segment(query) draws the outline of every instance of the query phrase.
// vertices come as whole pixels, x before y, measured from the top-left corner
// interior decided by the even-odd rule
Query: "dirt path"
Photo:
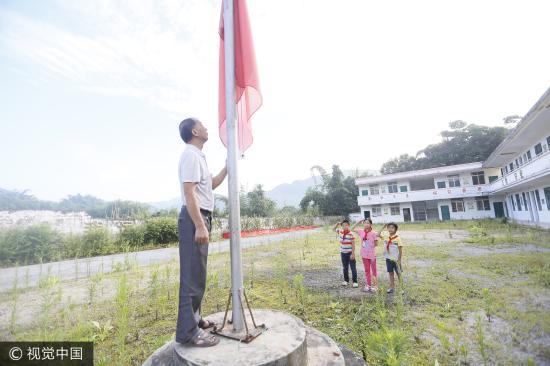
[[[496,244],[489,247],[466,243],[465,240],[470,237],[466,230],[427,230],[425,231],[404,231],[399,233],[406,240],[405,244],[435,249],[440,249],[450,256],[450,260],[496,254],[543,253],[550,253],[550,248],[542,247],[531,244]],[[337,297],[356,299],[371,295],[361,291],[362,287],[366,284],[365,271],[360,257],[357,257],[357,271],[360,288],[345,287],[341,285],[342,277],[342,271],[341,264],[336,260],[331,267],[317,270],[299,271],[304,277],[304,284],[315,291],[325,291]],[[403,264],[405,284],[409,281],[415,280],[418,274],[431,268],[438,260],[431,258],[408,257],[405,249]],[[452,268],[448,274],[466,279],[474,280],[487,285],[494,284],[495,280],[479,275],[463,272]],[[389,282],[384,256],[377,255],[377,270],[379,285],[387,286]],[[289,280],[299,272],[288,273]],[[453,245],[452,250],[448,250],[448,245]],[[407,273],[414,274],[412,279]]]
[[[466,242],[470,235],[465,230],[427,230],[423,231],[404,231],[400,233],[412,250],[408,254],[406,250],[403,262],[405,273],[405,285],[412,285],[428,279],[434,267],[443,268],[445,277],[474,282],[477,286],[493,288],[511,288],[514,284],[508,276],[495,277],[481,268],[474,267],[470,269],[461,267],[465,257],[474,260],[495,254],[548,253],[550,249],[532,244],[475,245]],[[157,263],[163,270],[169,266],[172,282],[178,275],[177,247],[153,251],[140,252],[143,257],[139,261],[137,256],[129,259],[119,255],[119,263],[130,260],[132,266],[117,269],[117,262],[109,268],[116,272],[103,278],[94,290],[92,272],[88,273],[86,264],[80,264],[86,269],[79,273],[79,279],[74,280],[74,272],[65,277],[60,275],[61,282],[50,290],[46,288],[29,288],[19,293],[16,305],[16,323],[19,330],[34,326],[47,298],[58,296],[60,300],[53,311],[60,311],[66,307],[89,304],[91,298],[97,303],[114,298],[118,284],[118,271],[127,273],[132,288],[146,292]],[[374,296],[360,291],[365,282],[362,262],[358,257],[357,266],[360,288],[341,287],[342,275],[337,246],[332,234],[322,232],[317,240],[334,242],[334,252],[324,268],[293,268],[286,274],[290,282],[296,274],[302,274],[304,285],[313,291],[329,293],[337,298],[357,300]],[[510,330],[518,324],[495,317],[495,322],[484,326],[488,339],[495,344],[502,338],[510,344],[514,360],[523,359],[530,355],[545,354],[541,350],[550,347],[550,336],[542,330],[535,329],[529,333],[514,331],[514,336],[524,340],[519,346],[510,341],[513,337],[503,338],[501,334],[510,334]],[[550,312],[550,292],[545,289],[536,291],[522,291],[523,297],[515,299],[508,304],[521,312],[529,312],[533,309],[544,309]],[[14,301],[13,294],[0,292],[0,340],[10,340],[9,324],[13,317]],[[292,239],[313,233],[309,231],[297,234],[243,239],[243,247],[253,247],[259,245],[279,242],[285,239]],[[268,258],[281,254],[281,245],[269,245],[252,252],[256,258]],[[384,287],[389,283],[383,256],[379,255],[377,265],[379,284]],[[468,334],[474,334],[476,312],[465,312],[462,325]],[[419,335],[437,343],[440,335],[438,330],[428,328]],[[274,272],[273,265],[261,269],[258,265],[256,275],[273,277]],[[212,252],[223,252],[229,249],[222,244],[210,247]],[[525,281],[529,277],[516,275],[511,278],[515,281]],[[407,317],[421,316],[413,309]],[[544,364],[545,357],[538,356],[536,362]],[[472,350],[471,359],[480,361]],[[415,256],[413,248],[420,249]],[[52,275],[57,276],[56,270],[51,270]],[[245,265],[249,265],[251,261],[244,260]],[[103,265],[108,262],[103,258]],[[473,350],[477,345],[471,344]],[[18,280],[25,280],[24,276]]]
[[[143,266],[179,259],[179,247],[170,247],[123,254],[117,254],[74,260],[67,260],[56,262],[0,269],[0,293],[11,290],[15,285],[19,289],[38,286],[41,279],[45,279],[49,276],[56,276],[60,281],[75,280],[89,277],[94,274],[111,272],[130,263],[137,262],[138,265]],[[266,244],[274,243],[289,239],[300,238],[318,231],[319,229],[290,232],[265,236],[242,238],[241,243],[242,248],[248,248]],[[229,252],[229,239],[218,242],[210,243],[209,253]]]

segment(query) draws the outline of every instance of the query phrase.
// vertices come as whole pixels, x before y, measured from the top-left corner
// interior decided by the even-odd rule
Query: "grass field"
[[[386,295],[387,275],[379,246],[378,272],[381,290],[376,294],[366,294],[357,289],[340,287],[341,275],[337,240],[328,228],[304,238],[248,249],[243,252],[245,286],[253,307],[278,309],[290,312],[366,358],[371,365],[445,365],[550,365],[550,231],[488,220],[401,226],[400,233],[405,242],[404,257],[404,294]],[[157,348],[174,337],[179,277],[178,263],[139,267],[130,261],[114,272],[76,281],[61,282],[54,276],[45,277],[37,289],[16,289],[0,295],[0,340],[94,340],[96,365],[139,365]],[[207,314],[224,310],[230,283],[228,253],[209,256],[208,286],[202,313]],[[364,283],[362,265],[358,262],[360,285]]]

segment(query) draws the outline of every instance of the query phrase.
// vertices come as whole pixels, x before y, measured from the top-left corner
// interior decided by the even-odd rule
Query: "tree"
[[[518,115],[511,115],[504,118],[503,117],[504,124],[514,124],[519,122],[524,117],[522,117]]]
[[[150,205],[144,203],[118,200],[114,201],[106,201],[90,195],[70,195],[59,202],[53,202],[40,200],[24,191],[20,192],[16,191],[11,191],[0,188],[0,210],[52,210],[66,212],[74,212],[85,211],[91,216],[97,218],[123,219],[132,218],[143,219],[149,216]]]
[[[506,136],[508,130],[503,127],[490,127],[471,124],[467,125],[464,121],[458,121],[449,122],[450,130],[441,131],[442,141],[436,144],[430,145],[418,152],[416,156],[404,154],[396,158],[391,159],[382,165],[381,170],[382,174],[387,174],[406,171],[475,162],[484,161]]]
[[[326,199],[325,194],[320,189],[309,187],[304,196],[300,202],[300,207],[303,212],[318,212],[322,213],[325,209]]]
[[[391,159],[382,165],[381,170],[381,174],[387,174],[397,172],[407,171],[416,169],[417,163],[416,157],[407,154],[403,154],[398,157]]]
[[[245,193],[241,191],[240,204],[240,208],[242,216],[261,217],[268,217],[273,216],[276,206],[276,202],[266,197],[262,184],[257,184],[252,191]]]
[[[53,202],[40,200],[27,192],[29,191],[13,191],[7,190],[0,188],[0,210],[6,210],[10,211],[19,210],[51,210],[56,204]]]
[[[285,206],[278,210],[277,214],[281,216],[297,216],[300,212],[300,210],[294,206]]]
[[[216,217],[227,217],[228,215],[228,209],[229,207],[228,202],[228,198],[222,195],[215,194],[214,197],[215,202],[213,214]]]
[[[305,212],[317,211],[324,215],[348,215],[349,213],[359,211],[359,207],[357,203],[358,188],[353,177],[348,177],[344,178],[344,174],[340,169],[338,165],[333,165],[331,174],[328,174],[318,167],[314,168],[321,172],[323,183],[313,188],[309,188],[306,192],[300,203],[300,208]]]

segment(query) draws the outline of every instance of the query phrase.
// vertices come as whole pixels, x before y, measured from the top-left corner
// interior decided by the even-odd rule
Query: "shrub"
[[[144,243],[166,244],[173,243],[178,241],[178,234],[177,219],[172,217],[160,217],[147,220],[145,225],[144,238]]]
[[[398,329],[385,328],[372,333],[366,341],[370,355],[369,360],[372,364],[390,366],[395,366],[404,364],[404,360],[407,341],[407,337],[404,331]]]
[[[82,237],[82,249],[81,254],[84,256],[92,256],[111,253],[115,251],[114,242],[111,233],[107,229],[103,228],[89,228]]]
[[[83,251],[84,249],[82,239],[82,234],[65,234],[62,241],[62,246],[60,251],[63,258],[74,258],[82,256]]]
[[[294,218],[290,216],[277,216],[273,218],[273,227],[276,228],[289,228],[293,226],[294,226]]]
[[[30,226],[26,228],[15,228],[4,231],[0,236],[0,264],[4,265],[23,264],[29,264],[58,259],[59,255],[59,244],[61,240],[61,235],[49,226],[44,224],[40,224]]]
[[[142,246],[145,242],[145,234],[146,230],[145,225],[130,225],[132,226],[127,226],[123,228],[119,235],[119,243],[123,246],[131,246],[138,247]]]

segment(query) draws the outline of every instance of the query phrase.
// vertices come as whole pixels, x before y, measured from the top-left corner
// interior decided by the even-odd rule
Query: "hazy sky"
[[[383,162],[402,153],[414,154],[425,145],[439,141],[438,133],[455,119],[492,126],[502,124],[503,116],[526,113],[550,84],[550,49],[548,45],[549,1],[444,1],[248,0],[264,103],[253,119],[254,142],[241,164],[241,182],[249,187],[260,182],[268,189],[285,182],[308,177],[310,166],[339,164],[344,168],[378,169]],[[0,188],[28,190],[40,198],[56,200],[73,193],[91,194],[107,199],[119,198],[146,201],[166,200],[178,196],[177,163],[184,144],[178,136],[178,123],[187,116],[197,116],[209,127],[210,139],[205,148],[210,169],[217,172],[225,161],[225,150],[219,139],[217,125],[218,33],[221,0],[81,1],[67,0],[21,1],[0,1]],[[218,193],[226,194],[226,185]]]

